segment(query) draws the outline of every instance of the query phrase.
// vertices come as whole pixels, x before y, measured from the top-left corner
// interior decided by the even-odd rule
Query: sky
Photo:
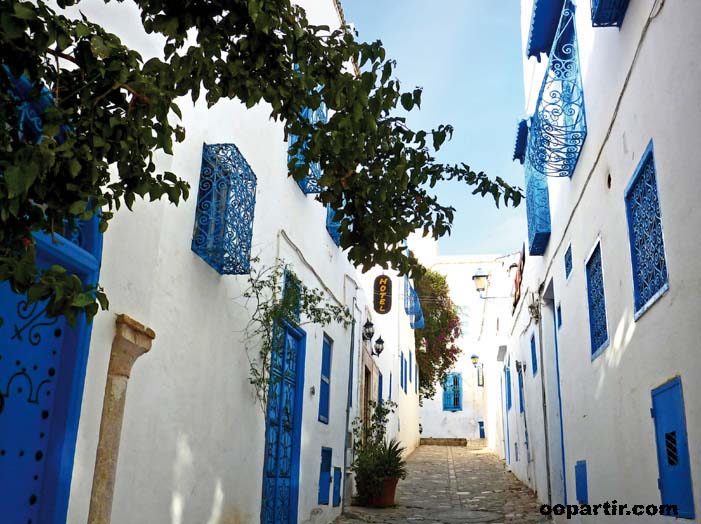
[[[444,163],[465,162],[476,172],[483,171],[493,178],[499,175],[510,184],[524,187],[522,165],[512,161],[517,123],[524,115],[520,28],[520,1],[514,0],[342,0],[347,21],[355,26],[362,41],[382,40],[388,56],[397,60],[396,75],[405,90],[423,87],[421,111],[411,111],[409,122],[413,128],[431,129],[440,124],[452,124],[455,129],[453,139],[439,151],[437,158]],[[491,253],[511,253],[519,250],[526,236],[525,201],[517,208],[496,208],[492,197],[473,196],[468,185],[447,181],[435,189],[440,203],[456,208],[452,234],[439,240],[440,253],[445,255]]]

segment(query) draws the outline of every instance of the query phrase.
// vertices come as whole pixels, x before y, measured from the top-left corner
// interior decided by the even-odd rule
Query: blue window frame
[[[570,279],[569,278],[572,272],[573,267],[572,256],[572,247],[570,243],[564,255],[564,259],[565,273],[566,279]]]
[[[324,423],[328,424],[329,420],[330,394],[331,363],[332,361],[332,341],[326,336],[324,335],[322,349],[322,358],[320,384],[319,409],[318,420]]]
[[[404,390],[404,374],[405,376],[404,359],[403,352],[400,352],[400,389]]]
[[[507,360],[507,364],[504,369],[505,381],[505,387],[506,405],[507,411],[511,409],[512,405],[511,380],[511,376],[510,365]]]
[[[532,365],[532,371],[534,377],[537,373],[538,365],[535,336],[532,334],[530,342],[531,353]]]
[[[402,355],[403,361],[404,373],[404,377],[403,390],[405,394],[407,393],[408,385],[408,368],[407,359],[403,356]]]
[[[298,185],[304,194],[319,193],[321,190],[318,184],[318,181],[322,174],[320,166],[318,162],[310,163],[309,174],[300,180],[296,180]],[[327,108],[323,100],[317,110],[312,110],[306,107],[302,112],[302,117],[314,125],[320,123],[324,124],[328,121],[327,114]],[[288,140],[288,163],[295,161],[296,166],[303,164],[304,151],[309,145],[305,142],[296,154],[292,155],[292,150],[301,137],[290,133]]]
[[[194,230],[191,249],[220,274],[247,274],[250,270],[250,258],[257,180],[248,163],[234,144],[203,144],[203,151]]]
[[[597,27],[607,27],[616,26],[620,27],[624,19],[629,2],[629,0],[591,0],[591,10],[592,26]]]
[[[408,369],[409,373],[409,382],[412,382],[413,370],[413,356],[411,351],[409,351]]]
[[[689,519],[695,518],[695,514],[692,485],[683,395],[681,379],[677,377],[653,390],[652,391],[652,407],[651,414],[654,420],[655,434],[659,473],[658,484],[661,494],[661,504],[677,505],[678,517]]]
[[[561,328],[562,324],[562,315],[561,304],[558,304],[557,307],[557,325],[558,329]]]
[[[605,296],[601,250],[601,245],[598,240],[596,245],[586,264],[586,274],[591,346],[592,359],[599,355],[605,348],[608,344],[609,339],[608,335],[607,324]]]
[[[576,462],[575,468],[576,497],[579,504],[588,504],[588,489],[586,460],[581,460]]]
[[[378,376],[378,403],[381,404],[383,399],[383,376],[381,372],[380,372]]]
[[[336,245],[340,247],[340,230],[341,222],[335,219],[335,212],[330,205],[327,205],[327,209],[326,226],[327,231]]]
[[[652,142],[650,142],[625,192],[625,198],[633,273],[635,312],[635,319],[639,318],[669,287],[657,184],[656,172]]]
[[[333,486],[333,506],[336,507],[340,506],[341,502],[342,474],[342,469],[339,467],[334,467]]]
[[[329,505],[329,500],[331,481],[331,472],[332,452],[332,448],[321,447],[321,460],[319,480],[318,505]]]
[[[462,411],[462,380],[461,373],[447,373],[443,380],[443,411]]]

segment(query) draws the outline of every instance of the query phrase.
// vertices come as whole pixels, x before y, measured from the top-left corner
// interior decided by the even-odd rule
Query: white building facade
[[[362,341],[362,328],[373,306],[366,298],[362,278],[337,245],[337,233],[322,204],[287,175],[288,148],[282,123],[269,119],[269,108],[262,105],[247,109],[237,102],[223,101],[208,109],[204,98],[197,103],[180,102],[187,139],[174,147],[174,156],[158,158],[158,169],[174,172],[191,184],[191,198],[176,207],[165,202],[135,203],[133,212],[118,212],[91,259],[110,300],[110,311],[99,314],[84,335],[84,354],[60,364],[68,416],[54,423],[52,408],[43,410],[56,432],[40,436],[50,441],[43,450],[53,462],[38,474],[27,468],[27,483],[20,479],[21,462],[9,477],[0,472],[3,484],[17,488],[0,496],[1,522],[93,523],[91,497],[97,477],[98,440],[114,429],[112,414],[102,410],[110,399],[125,406],[121,434],[111,506],[112,523],[329,523],[340,513],[350,490],[351,440],[348,435],[352,420],[363,413],[360,408],[369,346]],[[271,356],[274,376],[265,409],[258,401],[249,368],[256,351],[247,351],[246,329],[255,305],[243,295],[248,287],[248,264],[259,271],[283,263],[304,285],[321,290],[327,301],[350,312],[352,323],[312,324],[303,315],[299,323],[281,326],[284,342]],[[105,4],[97,0],[81,2],[80,11],[147,57],[160,55],[163,42],[143,32],[138,9],[130,2]],[[114,367],[115,314],[131,316],[125,330],[137,325],[139,336],[154,337],[150,350],[133,368],[106,379]],[[398,391],[398,374],[393,397],[399,402],[396,435],[412,450],[418,442],[418,396]],[[248,230],[250,246],[241,245],[240,237],[224,248],[226,256],[214,252],[219,224],[202,204],[226,209],[235,200],[233,228],[245,238]],[[339,4],[334,0],[300,2],[312,23],[338,28],[343,22]],[[69,353],[75,349],[57,326],[38,323],[45,341],[55,336]],[[213,172],[228,174],[226,193],[219,185],[214,196],[206,191]],[[409,350],[409,320],[405,314],[392,321],[395,334],[404,336]],[[19,318],[10,318],[0,337],[9,343],[12,323],[19,325]],[[384,355],[388,378],[397,362],[389,362],[391,350]],[[2,440],[0,447],[9,451],[24,444]],[[398,351],[400,344],[387,329],[385,339]],[[241,265],[232,272],[221,267],[230,263]],[[3,289],[4,299],[22,302]],[[78,248],[61,239],[70,251]],[[16,409],[10,399],[7,414]],[[192,239],[204,235],[204,243]]]
[[[701,284],[698,269],[699,248],[693,240],[701,224],[694,173],[701,157],[701,135],[695,125],[701,112],[698,102],[701,75],[694,44],[701,4],[691,1],[561,1],[523,0],[522,19],[527,122],[520,124],[515,155],[525,166],[529,237],[517,292],[520,297],[509,329],[504,374],[512,401],[502,404],[509,429],[505,456],[511,470],[534,489],[543,503],[625,503],[623,522],[660,522],[660,504],[676,505],[678,522],[696,520],[701,510],[701,391],[698,380],[701,363],[696,347],[696,319],[701,311],[697,297]],[[610,518],[601,508],[598,515],[572,517],[572,521],[603,522]]]

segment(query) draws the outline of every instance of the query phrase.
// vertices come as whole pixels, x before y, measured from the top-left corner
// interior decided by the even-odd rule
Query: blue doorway
[[[303,404],[304,370],[306,335],[300,328],[288,324],[281,328],[280,335],[275,337],[278,341],[274,346],[271,356],[270,371],[270,383],[268,392],[266,420],[265,447],[261,520],[262,524],[297,524],[298,495],[299,489],[299,467],[301,432],[301,419]]]
[[[30,304],[25,296],[14,293],[7,282],[0,285],[0,315],[5,320],[0,329],[0,512],[3,524],[60,524],[65,523],[90,336],[91,325],[80,314],[76,327],[69,326],[64,317],[50,318],[45,315],[46,304],[41,302]],[[38,234],[34,237],[37,250],[37,265],[45,267],[54,264],[60,264],[86,282],[97,282],[102,246],[97,224],[95,220],[81,225],[66,236]]]
[[[484,421],[480,421],[478,422],[479,428],[479,437],[480,439],[484,439],[485,438],[485,434]]]

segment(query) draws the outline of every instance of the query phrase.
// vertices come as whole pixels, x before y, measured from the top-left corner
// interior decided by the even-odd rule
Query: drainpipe
[[[355,319],[356,298],[354,295],[353,300],[353,306],[350,347],[349,356],[348,389],[348,394],[346,406],[346,417],[344,441],[344,458],[342,495],[341,499],[341,513],[345,512],[345,497],[343,494],[346,490],[345,482],[348,476],[347,474],[348,462],[348,451],[347,440],[349,431],[352,391],[353,364],[354,356],[355,335],[356,317]]]
[[[547,402],[545,384],[545,366],[543,346],[542,317],[542,291],[543,285],[542,283],[537,294],[538,314],[538,320],[537,318],[539,341],[539,353],[541,365],[541,381],[542,403],[544,426],[545,456],[546,466],[548,504],[552,506],[552,489],[551,482],[550,459],[549,428],[547,412]]]

